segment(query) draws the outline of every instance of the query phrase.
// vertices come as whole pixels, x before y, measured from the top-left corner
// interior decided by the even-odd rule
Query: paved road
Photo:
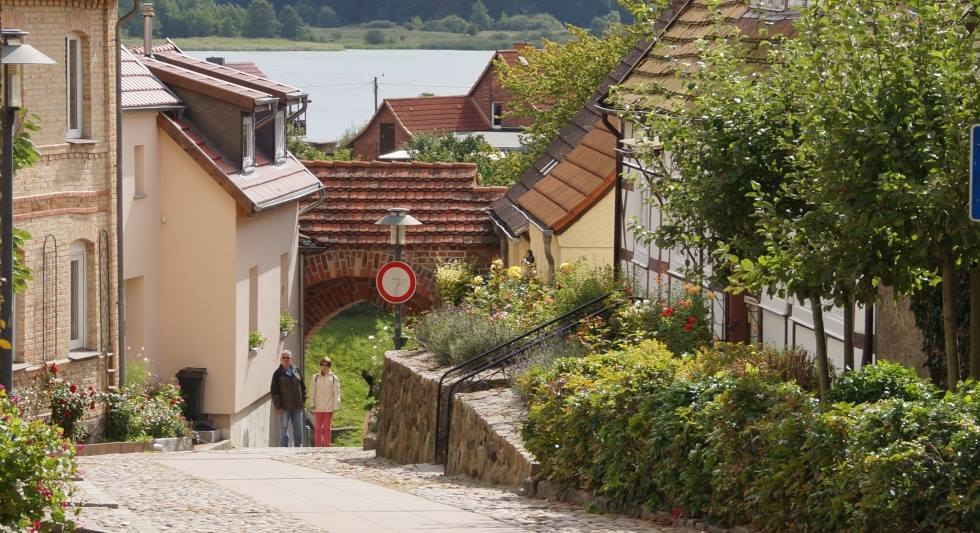
[[[329,531],[333,532],[448,531],[486,532],[551,531],[649,531],[663,533],[687,533],[686,529],[658,527],[652,523],[619,516],[589,514],[574,506],[524,498],[513,492],[444,477],[436,469],[426,465],[403,467],[374,457],[373,453],[350,448],[312,449],[286,449],[273,448],[180,453],[111,455],[79,458],[82,481],[78,481],[79,497],[86,502],[79,525],[95,531],[217,531]]]

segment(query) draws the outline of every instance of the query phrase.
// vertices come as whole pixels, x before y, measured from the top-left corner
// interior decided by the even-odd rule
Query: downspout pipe
[[[621,275],[621,250],[623,243],[623,207],[622,194],[623,154],[621,148],[623,133],[621,129],[614,127],[609,118],[608,111],[598,107],[603,124],[616,136],[615,187],[614,221],[613,266],[614,278],[618,280]]]
[[[117,263],[117,347],[116,384],[121,388],[125,383],[125,349],[126,345],[124,271],[123,204],[122,197],[123,193],[122,164],[123,145],[122,140],[121,68],[121,44],[120,35],[122,26],[140,11],[140,0],[133,0],[133,6],[131,10],[117,20],[115,28],[115,94],[116,128],[116,229]]]

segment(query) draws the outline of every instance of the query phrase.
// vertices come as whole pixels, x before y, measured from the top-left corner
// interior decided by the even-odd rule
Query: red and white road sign
[[[416,275],[409,265],[401,261],[391,261],[381,266],[376,277],[376,286],[381,297],[386,301],[393,304],[403,303],[411,299],[415,292],[417,284]]]

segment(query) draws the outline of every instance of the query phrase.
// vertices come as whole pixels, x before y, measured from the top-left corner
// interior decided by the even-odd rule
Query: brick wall
[[[384,105],[378,113],[350,146],[355,156],[361,160],[368,161],[376,160],[379,156],[380,130],[382,123],[395,123],[395,141],[394,145],[396,150],[409,140],[410,136],[397,122],[394,115],[389,108]]]
[[[33,136],[42,159],[30,168],[18,171],[15,182],[15,225],[33,235],[25,248],[25,259],[34,277],[16,303],[16,360],[15,384],[29,383],[44,361],[59,361],[65,375],[81,384],[105,387],[105,358],[69,359],[69,246],[77,241],[85,244],[87,300],[86,348],[98,349],[100,320],[111,320],[112,338],[116,333],[116,278],[117,264],[115,220],[116,153],[115,148],[115,37],[116,3],[111,0],[3,0],[3,26],[29,31],[26,41],[59,63],[55,65],[26,67],[23,87],[25,107],[39,118],[41,131]],[[67,142],[67,93],[65,37],[73,32],[82,38],[83,89],[82,142]],[[108,316],[100,314],[99,289],[100,256],[96,246],[103,231],[110,250],[107,259],[109,291]],[[114,337],[110,342],[110,351],[116,352]]]
[[[391,247],[378,248],[334,250],[304,256],[304,339],[307,339],[341,311],[354,304],[363,301],[371,301],[383,307],[389,306],[378,296],[374,281],[379,266],[394,259]],[[491,260],[498,256],[499,248],[495,245],[476,246],[407,246],[403,254],[403,260],[411,265],[417,276],[417,289],[415,295],[406,305],[408,312],[423,311],[430,308],[438,301],[433,276],[440,259],[461,259],[471,262],[479,270],[488,269]]]
[[[471,95],[488,119],[492,122],[492,102],[498,102],[504,104],[504,111],[505,115],[509,110],[510,95],[500,84],[496,66],[491,66],[484,76],[479,80],[472,90]],[[529,125],[529,121],[521,119],[510,118],[505,116],[502,122],[502,127],[507,128],[525,127]]]

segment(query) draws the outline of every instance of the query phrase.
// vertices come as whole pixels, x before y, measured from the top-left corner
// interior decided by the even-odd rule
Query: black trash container
[[[207,373],[206,368],[198,368],[188,367],[180,370],[176,375],[184,402],[184,415],[186,419],[196,425],[198,421],[204,420],[203,411],[203,395],[204,379]]]

